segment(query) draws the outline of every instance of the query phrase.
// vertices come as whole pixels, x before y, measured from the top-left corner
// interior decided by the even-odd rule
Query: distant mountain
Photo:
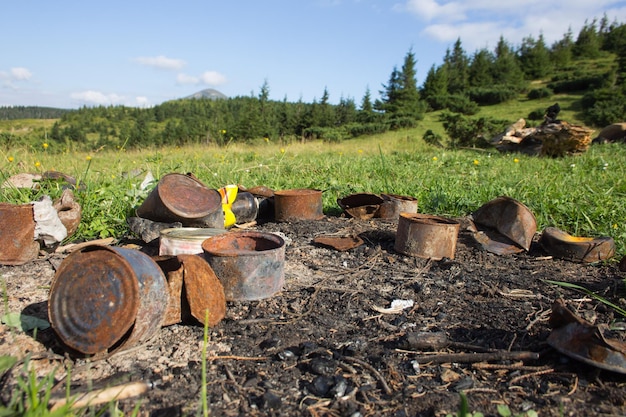
[[[214,89],[208,88],[210,89],[205,89],[195,93],[189,96],[185,97],[185,99],[212,99],[210,100],[224,99],[228,98],[227,96],[220,92]]]

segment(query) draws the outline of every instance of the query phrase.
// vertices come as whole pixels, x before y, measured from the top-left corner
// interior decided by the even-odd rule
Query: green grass
[[[424,127],[367,138],[355,139],[334,144],[320,142],[281,144],[260,142],[250,145],[173,147],[140,151],[103,150],[94,154],[51,152],[52,145],[47,149],[17,149],[3,155],[0,165],[4,178],[19,172],[41,172],[45,170],[58,170],[75,177],[85,188],[77,193],[83,208],[83,221],[74,239],[117,236],[126,232],[125,218],[132,214],[148,192],[138,188],[146,172],[151,172],[157,179],[168,172],[192,172],[213,189],[234,182],[248,187],[264,185],[274,189],[314,188],[323,190],[324,211],[328,214],[339,214],[337,198],[356,192],[391,193],[414,196],[419,200],[420,212],[450,216],[465,216],[491,199],[505,194],[526,204],[537,217],[539,230],[549,226],[559,227],[571,234],[588,236],[607,235],[616,239],[619,253],[625,253],[626,227],[623,221],[626,216],[626,148],[619,144],[593,146],[587,153],[557,159],[500,153],[494,150],[450,150],[428,146],[421,138]],[[53,198],[61,193],[60,183],[50,183],[44,189],[34,193],[4,189],[0,194],[0,201],[30,200],[47,191]]]

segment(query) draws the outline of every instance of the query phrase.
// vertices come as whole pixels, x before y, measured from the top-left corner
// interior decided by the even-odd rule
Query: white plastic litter
[[[149,187],[156,181],[151,171],[148,171],[139,187],[142,191],[147,189]]]
[[[412,308],[414,305],[414,300],[407,300],[397,299],[392,301],[390,307],[386,308],[375,306],[371,307],[378,312],[384,314],[396,314],[400,313],[405,309]]]
[[[53,207],[51,198],[46,195],[40,200],[32,203],[35,223],[34,240],[42,240],[46,246],[49,246],[62,241],[67,235],[67,230],[61,221],[55,208]]]

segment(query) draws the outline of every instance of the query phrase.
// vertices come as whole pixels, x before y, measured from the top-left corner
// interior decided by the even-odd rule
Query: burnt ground
[[[485,252],[463,229],[459,236],[455,258],[436,261],[404,256],[393,250],[397,222],[386,220],[358,220],[327,216],[324,220],[289,223],[265,223],[254,229],[281,233],[287,238],[284,291],[266,300],[228,303],[225,319],[209,331],[207,350],[207,400],[211,416],[441,416],[458,411],[459,392],[465,392],[471,409],[495,417],[499,404],[506,404],[516,414],[532,409],[542,416],[626,416],[626,376],[574,360],[552,349],[546,342],[551,330],[548,321],[554,299],[563,298],[572,311],[592,322],[609,324],[625,320],[611,309],[579,293],[544,282],[545,278],[587,286],[624,307],[624,274],[613,264],[583,265],[547,257],[535,241],[527,254],[500,256]],[[118,408],[129,413],[139,401],[142,414],[160,416],[196,415],[201,406],[203,326],[189,323],[164,327],[148,342],[104,359],[71,358],[63,351],[52,329],[25,334],[0,324],[0,353],[23,357],[27,352],[40,376],[57,369],[55,395],[64,395],[67,366],[71,368],[72,392],[140,380],[154,382],[154,387],[139,397],[119,401]],[[6,309],[47,319],[48,285],[64,255],[53,254],[22,266],[0,266],[0,273],[7,286]],[[312,240],[321,234],[360,235],[366,244],[345,252],[315,245]],[[16,366],[0,379],[2,400],[6,402],[22,367]],[[414,300],[414,306],[395,314],[380,313],[375,307],[388,307],[393,300]],[[512,352],[529,352],[539,354],[523,360],[507,356]],[[467,356],[448,356],[474,352],[485,356],[466,362]],[[624,340],[624,331],[612,333],[615,338]]]

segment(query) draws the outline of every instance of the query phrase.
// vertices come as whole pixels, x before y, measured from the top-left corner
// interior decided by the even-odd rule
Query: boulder
[[[594,144],[599,143],[607,143],[622,142],[626,143],[626,123],[615,123],[605,127],[600,131],[598,135],[593,141]]]

